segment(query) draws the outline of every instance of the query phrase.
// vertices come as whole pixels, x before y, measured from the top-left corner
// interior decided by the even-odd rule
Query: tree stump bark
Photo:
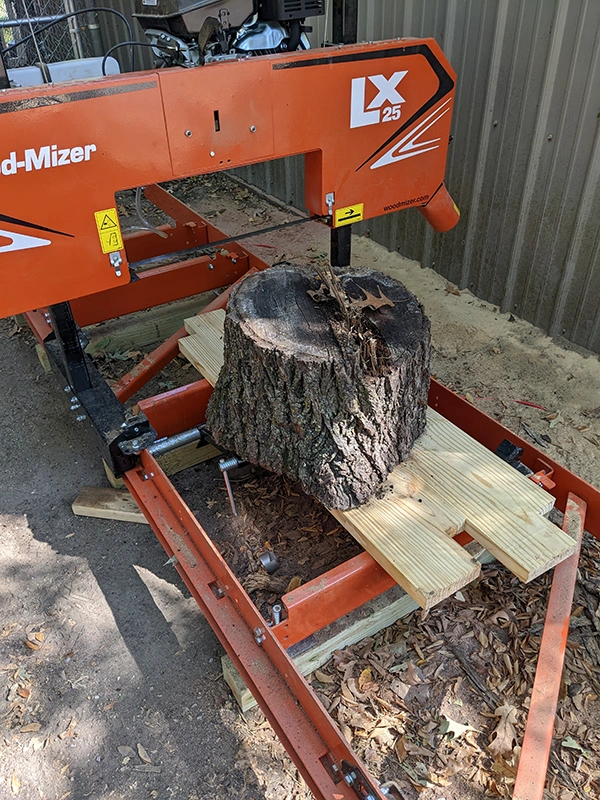
[[[337,289],[321,281],[316,273],[286,265],[274,267],[245,279],[230,297],[225,321],[224,364],[208,408],[207,420],[213,436],[220,445],[252,463],[300,481],[305,491],[331,508],[345,510],[367,502],[397,464],[406,458],[416,438],[424,431],[430,372],[430,324],[418,300],[397,280],[370,270],[347,270],[338,274]],[[345,309],[336,296],[340,290]]]

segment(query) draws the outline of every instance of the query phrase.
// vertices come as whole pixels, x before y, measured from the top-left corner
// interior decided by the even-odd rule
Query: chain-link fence
[[[27,66],[39,62],[47,63],[87,57],[94,55],[94,42],[86,22],[88,14],[57,22],[28,41],[6,54],[7,67]],[[1,37],[5,47],[20,40],[51,22],[51,18],[83,8],[86,3],[82,0],[0,0],[0,23],[5,20],[14,21],[10,26],[0,28]]]

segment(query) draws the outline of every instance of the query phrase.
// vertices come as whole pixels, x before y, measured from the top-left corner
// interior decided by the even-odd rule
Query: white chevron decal
[[[50,240],[17,233],[0,229],[0,237],[6,237],[12,241],[8,244],[0,245],[0,253],[7,252],[30,249],[47,246],[51,244]]]
[[[452,98],[448,99],[429,115],[378,159],[369,169],[375,169],[439,148],[440,137],[425,141],[419,141],[420,137],[451,110],[449,104]]]

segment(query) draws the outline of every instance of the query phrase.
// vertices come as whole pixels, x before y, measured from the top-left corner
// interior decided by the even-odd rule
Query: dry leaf
[[[517,721],[517,715],[515,707],[511,705],[506,704],[496,709],[495,716],[500,717],[500,721],[492,734],[492,740],[488,748],[491,754],[496,757],[501,756],[507,756],[512,754],[513,748],[517,741],[517,734],[514,726]]]
[[[11,780],[11,787],[13,795],[18,795],[21,787],[21,782],[19,778],[16,773],[13,773]]]
[[[446,717],[440,725],[439,730],[442,735],[451,734],[454,739],[458,738],[468,731],[478,731],[474,727],[456,722],[456,721]]]
[[[294,576],[290,581],[285,591],[285,595],[286,594],[298,588],[302,583],[302,578],[299,576]]]
[[[422,683],[424,679],[423,673],[413,662],[409,662],[405,677],[405,681],[409,686],[413,686]]]
[[[118,746],[117,748],[119,753],[123,756],[135,756],[135,751],[129,746]]]
[[[35,639],[37,639],[37,641],[42,642],[44,641],[45,636],[43,631],[39,631],[34,634]]]
[[[319,670],[315,670],[315,677],[319,682],[328,684],[335,683],[335,678]]]
[[[39,650],[40,648],[40,644],[30,641],[27,638],[25,641],[24,639],[24,644],[29,648],[33,650]]]
[[[147,764],[152,764],[151,760],[147,752],[143,746],[139,742],[137,745],[137,749],[140,760]]]
[[[76,719],[72,717],[67,727],[63,732],[57,736],[62,740],[68,737],[70,738],[74,738],[78,735],[74,733],[74,728],[76,724]]]
[[[451,294],[457,296],[461,296],[461,292],[458,289],[458,288],[453,285],[449,282],[447,280],[445,290],[446,294]]]
[[[361,671],[358,681],[358,689],[362,692],[366,684],[371,683],[372,681],[372,670],[368,667]]]
[[[352,744],[353,735],[351,730],[349,726],[343,722],[338,722],[342,733],[348,744]]]
[[[396,694],[403,700],[405,699],[410,689],[409,685],[398,679],[392,681],[390,688]]]
[[[18,687],[17,690],[17,694],[25,699],[29,699],[31,692],[31,690],[25,687]]]
[[[378,285],[377,289],[379,293],[378,297],[372,294],[361,286],[361,290],[365,296],[364,300],[351,299],[350,304],[352,307],[360,309],[369,308],[376,310],[382,307],[387,306],[394,307],[394,303],[382,293],[381,289]]]
[[[405,744],[407,739],[403,736],[398,739],[394,747],[396,755],[401,764],[405,759],[408,754]]]
[[[40,730],[41,726],[40,722],[32,722],[20,728],[19,732],[22,733],[36,732]]]

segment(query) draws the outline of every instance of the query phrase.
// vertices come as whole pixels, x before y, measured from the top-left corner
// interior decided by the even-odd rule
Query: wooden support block
[[[118,318],[86,327],[85,332],[90,339],[85,351],[91,355],[101,352],[110,352],[132,350],[146,347],[165,340],[180,328],[185,318],[203,309],[216,295],[211,291],[193,297],[134,313]]]
[[[222,451],[213,445],[198,446],[198,442],[192,442],[176,449],[157,457],[157,461],[165,473],[170,476],[210,459],[221,455]],[[107,463],[103,459],[103,465],[108,479],[112,487],[118,489],[126,488],[123,480],[116,477]]]
[[[290,648],[289,652],[296,666],[303,675],[308,675],[325,664],[330,658],[334,650],[343,649],[379,632],[419,608],[419,604],[399,587],[393,588],[313,635],[314,644],[294,656],[295,648],[300,649],[301,643]],[[228,655],[224,655],[221,660],[224,677],[243,713],[257,704]],[[482,564],[489,563],[494,560],[492,555],[485,550],[478,543],[474,542],[464,548]]]
[[[38,343],[36,343],[35,348],[38,358],[43,369],[45,373],[50,373],[52,370],[48,356],[44,347]]]
[[[114,474],[111,468],[104,459],[102,461],[106,475],[108,479],[111,486],[116,489],[125,489],[125,484],[121,478],[117,478]]]
[[[72,504],[72,511],[79,516],[85,516],[111,520],[116,520],[148,524],[132,495],[128,491],[105,487],[84,487]]]
[[[214,386],[223,363],[223,328],[225,316],[225,311],[221,309],[185,320],[184,325],[187,331],[192,333],[193,335],[180,339],[179,346],[182,353],[203,375],[209,383]]]
[[[466,518],[452,507],[435,502],[423,489],[420,493],[408,491],[406,482],[399,480],[393,474],[381,496],[357,508],[346,511],[330,510],[332,514],[393,578],[424,608],[428,609],[474,580],[480,574],[480,565],[452,537],[464,529]]]
[[[214,445],[210,445],[198,446],[198,442],[192,442],[164,454],[157,458],[158,463],[166,474],[170,476],[215,457],[222,455],[222,451]]]

